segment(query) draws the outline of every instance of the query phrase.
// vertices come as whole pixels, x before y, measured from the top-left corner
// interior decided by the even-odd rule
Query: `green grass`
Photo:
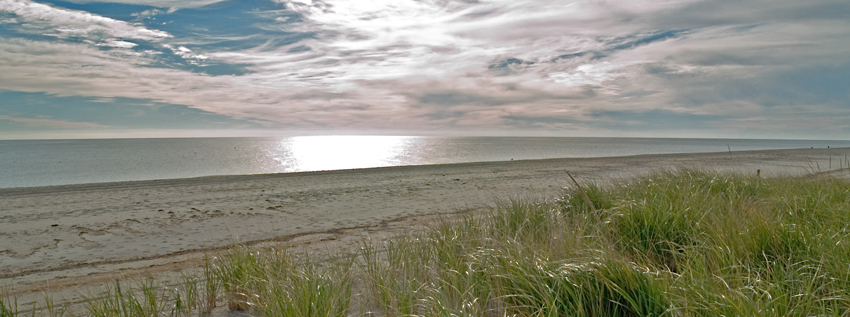
[[[584,193],[576,188],[566,189],[558,199],[514,198],[498,201],[490,213],[442,221],[428,229],[375,244],[365,240],[359,252],[329,261],[314,261],[279,249],[236,247],[208,259],[203,272],[168,286],[147,278],[133,285],[115,284],[101,296],[92,298],[82,315],[105,316],[192,316],[218,309],[243,310],[258,316],[641,316],[845,316],[850,314],[850,184],[840,179],[787,178],[766,179],[689,170],[657,173],[614,185],[581,184]],[[0,316],[21,316],[13,299],[0,302]],[[42,315],[75,315],[68,311],[43,307]]]
[[[0,300],[0,317],[10,317],[18,315],[17,303],[16,299],[12,298],[4,298]]]

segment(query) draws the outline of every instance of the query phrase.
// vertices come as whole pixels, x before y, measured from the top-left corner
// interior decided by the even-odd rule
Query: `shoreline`
[[[137,180],[68,184],[37,186],[11,187],[0,187],[0,197],[17,194],[58,192],[65,191],[80,191],[104,188],[111,188],[117,186],[153,186],[172,185],[189,182],[193,183],[201,181],[224,182],[248,178],[281,177],[300,175],[317,175],[327,173],[352,172],[361,172],[377,170],[403,168],[415,168],[445,166],[466,165],[498,164],[512,162],[522,162],[562,160],[578,160],[649,158],[670,156],[695,155],[728,155],[728,153],[749,154],[766,153],[780,151],[814,151],[818,150],[831,151],[836,150],[841,151],[850,150],[850,147],[841,147],[839,148],[812,148],[751,150],[733,151],[651,154],[627,155],[621,156],[583,157],[555,158],[529,159],[521,159],[505,161],[487,161],[469,162],[389,166],[332,170],[306,171],[274,173],[248,174],[233,174],[211,175],[191,177]]]
[[[705,153],[657,154],[620,157],[547,159],[385,167],[331,171],[243,175],[208,176],[192,178],[0,189],[0,286],[10,286],[20,293],[44,291],[44,287],[59,288],[95,284],[105,279],[135,270],[169,271],[169,265],[176,271],[188,268],[204,255],[237,243],[255,244],[281,243],[311,247],[315,251],[352,248],[359,240],[404,233],[407,229],[440,217],[489,208],[495,199],[526,195],[553,197],[564,187],[572,186],[564,171],[568,170],[581,182],[615,182],[655,171],[679,168],[701,168],[751,174],[760,169],[762,176],[795,176],[819,173],[848,177],[850,170],[845,158],[850,152],[848,148],[765,150],[730,152]]]
[[[186,180],[213,177],[238,177],[251,176],[332,172],[354,170],[365,170],[401,167],[464,164],[473,164],[508,161],[506,156],[503,161],[478,161],[447,163],[439,163],[415,165],[400,165],[343,169],[314,170],[295,172],[267,172],[242,174],[242,173],[233,174],[227,173],[222,174],[210,173],[204,173],[192,175],[182,175],[175,178],[171,175],[160,177],[148,178],[139,178],[135,176],[125,176],[119,179],[79,182],[81,179],[71,183],[59,183],[49,182],[33,185],[20,185],[28,183],[26,181],[20,182],[16,185],[0,184],[0,195],[7,190],[29,190],[37,188],[71,188],[84,185],[114,185],[130,183],[138,183],[158,181]],[[636,151],[633,147],[631,151],[618,155],[592,156],[577,157],[573,156],[556,156],[548,158],[518,159],[516,161],[528,161],[558,159],[585,159],[618,158],[665,155],[728,153],[727,151],[714,149],[710,153],[700,150],[693,152],[652,153],[642,150]],[[833,140],[785,140],[763,139],[705,139],[708,140],[725,141],[759,140],[763,141],[818,142],[827,142],[831,141],[847,143],[849,141]],[[813,147],[787,148],[781,147],[773,149],[746,149],[733,151],[742,153],[749,152],[785,150],[826,149],[830,149],[828,145],[824,147]],[[638,140],[699,140],[686,138],[632,138]],[[843,144],[844,147],[833,147],[832,149],[850,148],[847,144]],[[55,171],[61,179],[63,171]],[[630,139],[628,138],[603,138],[607,139]],[[14,172],[11,179],[15,179]]]

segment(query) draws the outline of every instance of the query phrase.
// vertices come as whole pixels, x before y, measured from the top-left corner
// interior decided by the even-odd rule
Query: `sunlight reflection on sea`
[[[601,157],[671,153],[719,152],[762,149],[850,147],[850,141],[709,139],[605,138],[529,137],[427,137],[405,136],[344,136],[313,136],[246,138],[179,138],[145,139],[47,140],[22,140],[0,141],[0,188],[197,177],[203,176],[298,172],[413,165],[576,157]]]
[[[269,155],[284,171],[291,172],[350,169],[404,165],[407,152],[413,147],[417,137],[393,136],[301,136],[299,137],[285,138],[280,140],[277,147],[268,150]]]

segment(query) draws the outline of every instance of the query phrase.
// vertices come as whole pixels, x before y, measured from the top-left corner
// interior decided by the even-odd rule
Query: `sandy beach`
[[[847,159],[850,149],[840,148],[706,153],[575,159],[555,159],[398,167],[303,173],[204,177],[198,178],[24,188],[0,189],[0,285],[21,296],[106,282],[118,276],[174,272],[197,266],[206,254],[236,243],[283,243],[316,251],[355,249],[363,239],[399,234],[438,216],[487,209],[496,199],[519,195],[554,196],[564,187],[573,186],[565,172],[569,171],[579,181],[615,182],[654,171],[681,168],[702,168],[755,175],[759,169],[762,176],[833,175],[848,177]]]

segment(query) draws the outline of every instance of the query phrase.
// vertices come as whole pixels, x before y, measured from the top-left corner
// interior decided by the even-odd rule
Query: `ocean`
[[[674,153],[716,152],[769,149],[850,147],[850,141],[726,139],[516,137],[427,137],[405,136],[301,136],[272,138],[191,138],[125,139],[61,140],[0,140],[0,188],[25,187],[161,179],[185,178],[202,176],[277,173],[365,168],[393,166],[554,158],[602,157]]]

